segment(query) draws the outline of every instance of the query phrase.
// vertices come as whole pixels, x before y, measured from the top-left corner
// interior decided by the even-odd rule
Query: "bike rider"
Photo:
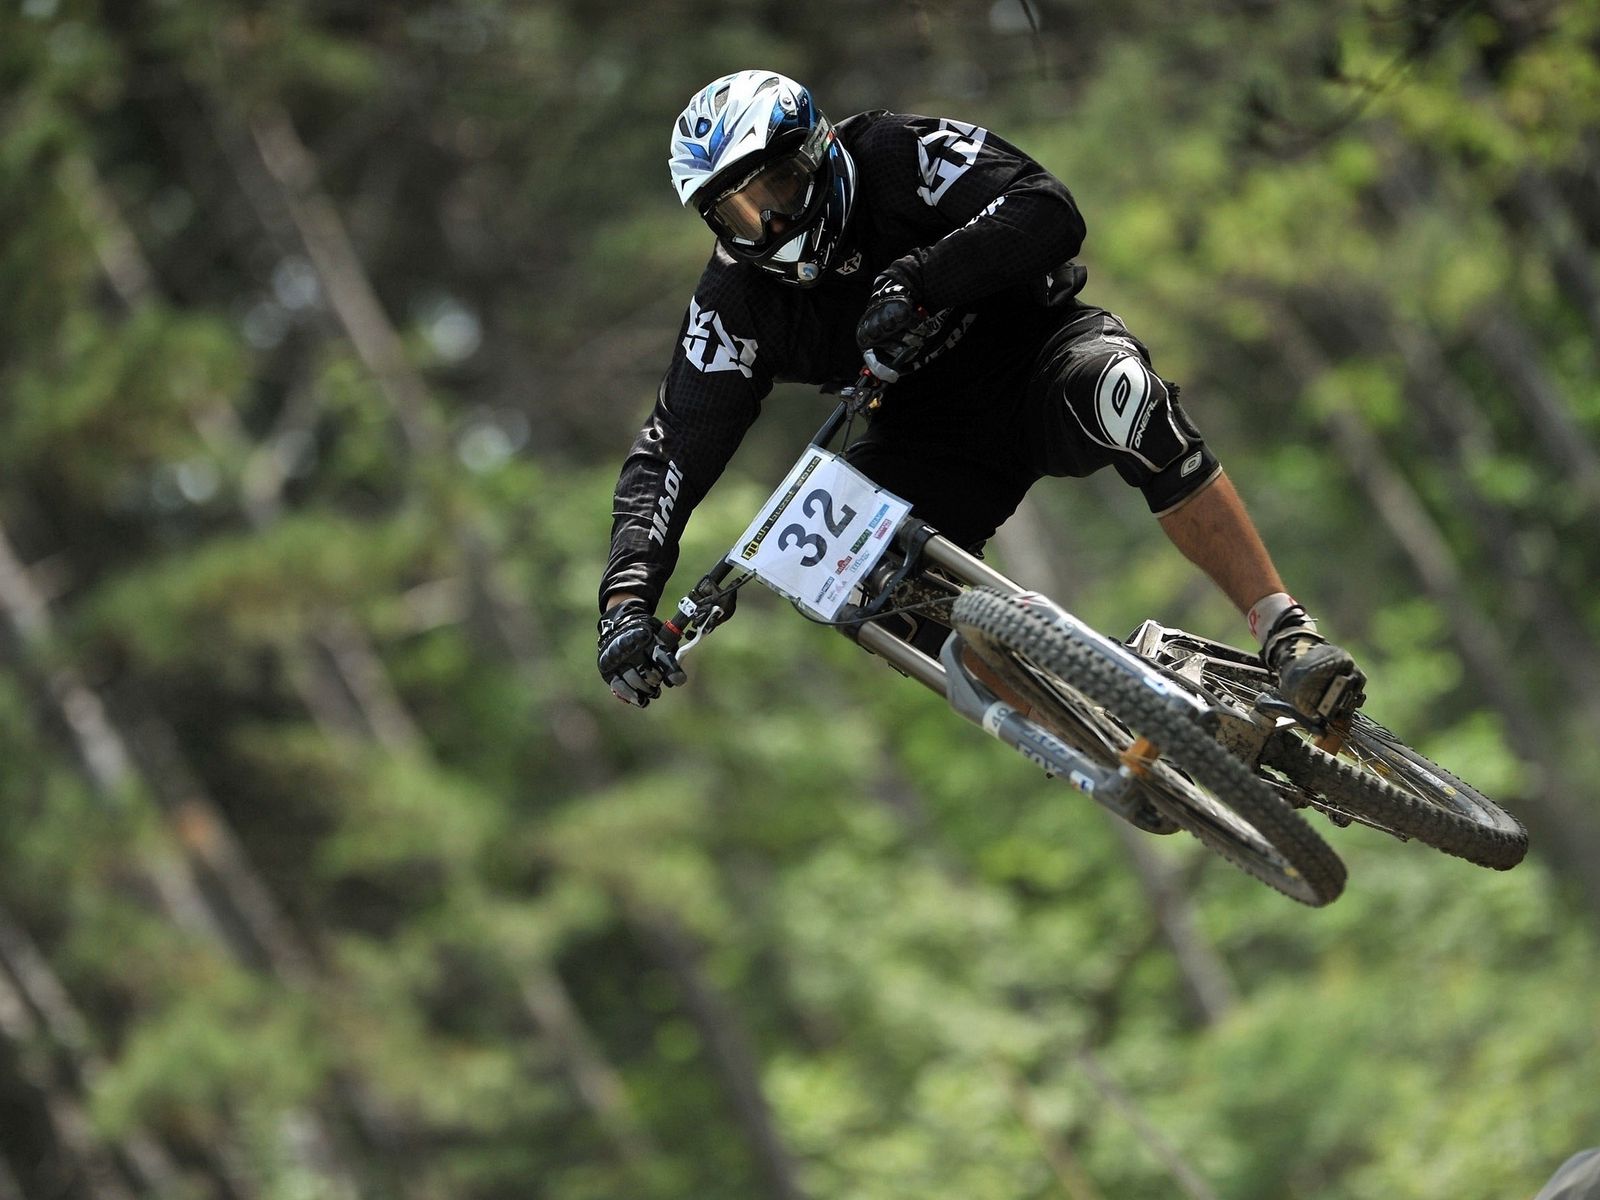
[[[831,125],[805,87],[775,72],[749,69],[719,78],[697,93],[673,125],[669,163],[676,194],[709,224],[718,241],[692,298],[652,414],[632,445],[617,484],[610,558],[600,585],[599,670],[618,698],[642,706],[685,676],[657,641],[655,608],[674,565],[687,517],[723,471],[776,380],[824,385],[852,378],[864,359],[879,377],[893,381],[865,436],[846,449],[845,458],[957,543],[972,546],[990,537],[1042,475],[1083,477],[1107,465],[1142,492],[1166,534],[1244,613],[1286,700],[1309,716],[1358,702],[1365,676],[1288,594],[1235,490],[1177,398],[1178,387],[1154,373],[1146,349],[1113,314],[1077,299],[1086,273],[1071,262],[1084,239],[1085,225],[1067,188],[1022,152],[984,128],[952,120],[871,110]]]

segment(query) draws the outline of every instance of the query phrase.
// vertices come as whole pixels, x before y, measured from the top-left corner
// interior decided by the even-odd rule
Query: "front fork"
[[[1146,808],[1141,782],[1159,755],[1154,745],[1140,737],[1124,752],[1116,769],[1100,763],[1034,722],[1021,711],[1000,698],[970,672],[961,660],[966,644],[959,634],[951,633],[939,653],[946,697],[954,711],[1053,776],[1060,776],[1122,818],[1131,822]]]
[[[1121,753],[1116,768],[1095,760],[1046,730],[975,677],[961,659],[967,643],[953,632],[944,641],[936,659],[874,622],[864,621],[844,627],[848,636],[896,670],[945,697],[957,713],[1032,761],[1048,774],[1064,778],[1116,814],[1137,824],[1134,815],[1147,809],[1141,785],[1159,756],[1158,746],[1140,737]],[[897,576],[880,582],[876,592],[887,597],[906,576],[921,563],[931,564],[966,586],[984,586],[1018,596],[1027,590],[981,560],[925,526],[910,524],[897,533],[897,543],[906,556]],[[1125,654],[1124,648],[1111,643],[1110,654]]]

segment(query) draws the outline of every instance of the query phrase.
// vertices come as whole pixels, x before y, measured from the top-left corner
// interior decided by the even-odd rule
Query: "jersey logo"
[[[664,546],[674,508],[681,489],[682,475],[675,461],[669,461],[662,485],[662,492],[657,498],[655,511],[651,513],[651,528],[648,535],[650,540]]]
[[[969,170],[976,160],[987,136],[987,131],[980,127],[942,119],[939,129],[918,139],[918,155],[921,184],[917,195],[930,206],[937,205],[956,181]]]
[[[729,333],[715,310],[701,308],[696,297],[689,302],[688,329],[681,343],[689,363],[704,373],[738,370],[745,378],[752,378],[758,343],[752,338],[740,338]]]
[[[1111,444],[1138,451],[1150,417],[1157,388],[1164,394],[1164,388],[1137,357],[1130,355],[1116,359],[1104,369],[1096,388],[1096,412],[1105,437]]]

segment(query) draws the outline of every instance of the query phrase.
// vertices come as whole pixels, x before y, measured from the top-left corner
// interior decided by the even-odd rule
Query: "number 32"
[[[820,516],[827,529],[835,536],[844,533],[856,515],[855,510],[842,504],[836,518],[833,507],[833,497],[825,490],[820,488],[808,493],[802,504],[802,511],[808,516]],[[811,547],[812,551],[801,558],[801,565],[808,568],[817,565],[828,553],[828,542],[819,534],[811,532],[796,522],[785,527],[779,533],[778,546],[785,551],[792,547]],[[822,512],[816,512],[819,505]]]

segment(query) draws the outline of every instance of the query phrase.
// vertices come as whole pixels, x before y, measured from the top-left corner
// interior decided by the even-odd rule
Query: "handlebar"
[[[721,586],[735,567],[725,559],[718,562],[679,603],[673,615],[664,621],[657,636],[658,645],[670,653],[677,652],[681,644],[685,652],[716,623],[704,624],[701,618],[718,598],[728,595],[742,580],[727,588]],[[841,401],[811,440],[810,445],[825,447],[850,420],[879,406],[888,383],[863,366],[855,380],[839,390]]]
[[[847,421],[863,413],[876,409],[881,403],[883,394],[888,385],[863,366],[855,380],[850,384],[840,389],[839,394],[842,399],[828,419],[811,440],[812,445],[825,446],[832,440]]]

